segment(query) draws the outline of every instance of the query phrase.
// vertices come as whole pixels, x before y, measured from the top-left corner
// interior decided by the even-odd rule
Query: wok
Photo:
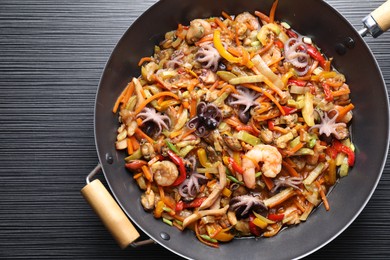
[[[304,257],[325,245],[345,230],[364,208],[374,191],[381,176],[388,150],[389,132],[389,112],[386,88],[380,69],[372,54],[360,34],[370,33],[376,36],[381,32],[372,27],[371,15],[365,20],[366,28],[359,34],[347,20],[324,1],[300,0],[289,1],[280,0],[275,19],[285,21],[297,31],[312,38],[328,57],[334,57],[334,66],[345,75],[352,91],[351,97],[355,107],[352,125],[352,136],[356,149],[356,162],[348,177],[342,179],[328,196],[332,211],[327,212],[320,206],[308,219],[305,223],[286,229],[274,237],[262,239],[237,239],[216,249],[208,247],[198,241],[193,232],[187,230],[183,232],[162,223],[144,211],[139,201],[141,192],[124,167],[124,153],[116,151],[114,144],[118,125],[117,116],[112,113],[112,107],[116,99],[131,78],[140,74],[140,70],[137,64],[141,57],[153,55],[153,46],[163,39],[164,33],[177,28],[177,23],[188,24],[193,19],[220,15],[222,11],[232,14],[238,14],[245,11],[253,12],[257,10],[268,13],[273,1],[269,0],[247,0],[243,1],[231,0],[218,1],[202,0],[161,0],[140,16],[125,33],[115,48],[104,70],[97,93],[95,107],[95,141],[100,164],[87,178],[88,185],[81,191],[123,248],[139,236],[121,210],[145,233],[156,242],[175,253],[185,258],[230,259],[254,259],[260,256],[265,259],[288,259]],[[101,166],[109,187],[121,208],[119,208],[100,183],[90,180]],[[380,17],[386,12],[377,10],[373,17]],[[385,20],[380,26],[386,30],[389,25]]]

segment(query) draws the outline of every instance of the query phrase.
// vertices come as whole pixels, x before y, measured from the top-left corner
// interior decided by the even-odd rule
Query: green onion
[[[234,177],[230,175],[227,175],[227,178],[236,183],[242,185],[243,185],[245,184],[241,181],[239,181]]]
[[[171,212],[172,210],[168,207],[163,207],[163,211],[167,212]]]
[[[218,241],[217,240],[212,238],[207,235],[204,234],[199,236],[206,240],[213,243],[217,243]]]
[[[255,178],[260,177],[262,174],[262,172],[258,172],[255,174]]]
[[[179,220],[175,219],[174,218],[174,222],[175,222],[181,226],[183,226],[183,222]]]
[[[162,218],[163,222],[167,224],[168,225],[172,226],[173,225],[172,221],[165,218]]]
[[[170,142],[167,140],[165,140],[166,144],[167,144],[168,148],[177,154],[179,153],[179,152],[175,145]]]

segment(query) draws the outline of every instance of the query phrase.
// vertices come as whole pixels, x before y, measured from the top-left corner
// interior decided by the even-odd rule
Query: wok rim
[[[329,238],[324,241],[318,246],[307,252],[294,257],[293,259],[300,259],[310,255],[332,242],[352,224],[365,208],[376,190],[383,173],[389,151],[390,131],[390,113],[388,93],[382,71],[377,60],[369,47],[357,30],[338,10],[324,0],[321,1],[325,8],[330,8],[334,14],[340,17],[345,23],[344,27],[348,25],[353,31],[355,35],[362,43],[366,51],[370,56],[375,65],[375,69],[379,72],[381,82],[386,94],[384,98],[386,105],[387,122],[386,123],[387,133],[384,145],[386,145],[384,152],[381,159],[380,171],[376,178],[374,185],[372,186],[369,194],[351,219],[340,229]],[[94,127],[94,137],[95,145],[100,165],[102,166],[102,171],[110,191],[121,208],[128,218],[145,234],[161,246],[173,253],[186,259],[191,259],[191,258],[173,249],[165,243],[159,238],[148,232],[144,227],[134,220],[133,216],[125,209],[121,197],[117,195],[113,187],[113,183],[110,182],[103,163],[106,159],[102,157],[103,153],[99,151],[99,142],[97,136],[97,110],[98,96],[102,86],[102,81],[108,66],[114,57],[119,44],[131,30],[133,25],[134,24],[148,14],[151,10],[156,9],[170,0],[160,0],[150,6],[139,15],[133,22],[129,24],[127,28],[116,43],[108,59],[105,64],[101,74],[97,90],[95,95],[94,112],[94,119],[93,123]]]

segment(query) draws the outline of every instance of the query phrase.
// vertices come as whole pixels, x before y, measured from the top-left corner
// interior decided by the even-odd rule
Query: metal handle
[[[152,239],[136,242],[134,242],[140,235],[114,199],[101,182],[100,180],[96,179],[91,182],[91,178],[101,170],[101,166],[99,163],[88,175],[86,178],[87,185],[80,191],[85,199],[90,205],[122,249],[126,248],[130,245],[134,247],[147,244],[154,243]]]
[[[390,29],[390,0],[388,0],[375,10],[372,12],[362,20],[364,27],[364,28],[359,31],[360,36],[364,36],[368,33],[372,35],[375,38],[382,34],[384,32]]]

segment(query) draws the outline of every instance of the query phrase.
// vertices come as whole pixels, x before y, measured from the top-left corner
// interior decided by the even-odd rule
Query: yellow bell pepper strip
[[[156,207],[154,211],[154,217],[156,218],[160,218],[162,214],[163,210],[163,209],[165,206],[164,202],[161,199],[159,202],[158,200]]]
[[[220,34],[221,34],[220,30],[214,30],[213,37],[213,43],[218,52],[223,58],[232,63],[238,63],[244,65],[245,65],[250,68],[253,67],[253,64],[249,59],[246,64],[243,64],[243,60],[242,57],[236,57],[234,56],[226,50],[222,43]]]
[[[228,61],[232,63],[241,63],[241,59],[233,56],[225,49],[222,43],[220,36],[221,32],[218,30],[214,30],[213,39],[214,46],[222,57],[226,59]]]
[[[199,161],[203,167],[208,168],[214,167],[213,166],[208,160],[206,152],[204,148],[201,148],[197,150],[197,153]]]
[[[233,239],[234,237],[234,235],[228,232],[231,228],[232,227],[225,229],[224,229],[217,233],[213,238],[219,241],[223,242],[227,242]]]
[[[252,234],[258,237],[259,236],[261,235],[261,230],[254,222],[255,219],[258,219],[252,214],[250,214],[249,217],[249,229]]]

